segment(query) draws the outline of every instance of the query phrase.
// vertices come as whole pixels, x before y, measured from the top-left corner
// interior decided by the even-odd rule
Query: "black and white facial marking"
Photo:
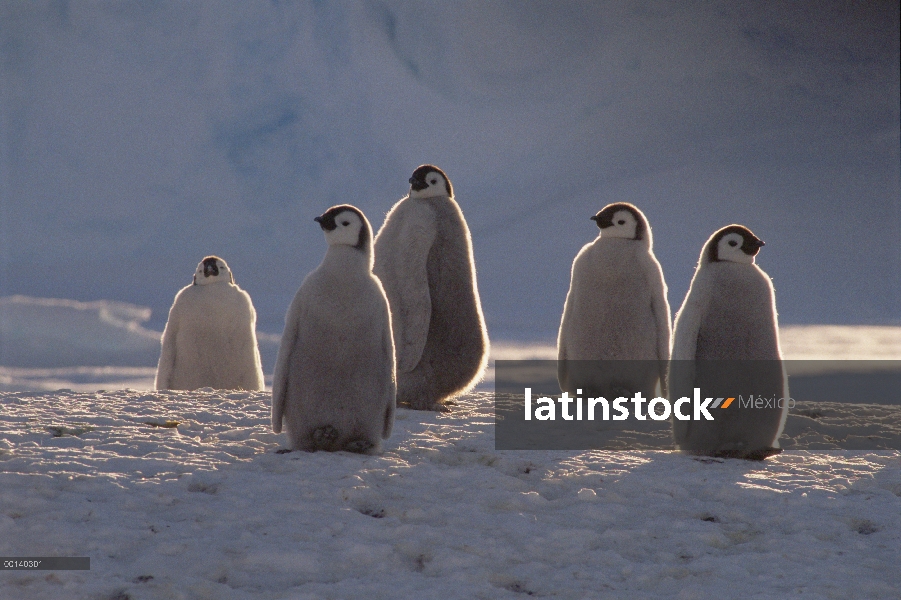
[[[219,270],[217,262],[219,260],[215,257],[211,256],[203,259],[202,263],[203,267],[203,273],[205,277],[215,276],[219,276]]]
[[[731,225],[716,231],[707,243],[707,262],[714,262],[725,261],[752,264],[756,255],[765,244],[746,227],[739,225]]]
[[[642,240],[646,238],[647,226],[644,216],[633,204],[621,202],[608,205],[590,219],[595,221],[601,232],[602,237],[615,237],[634,240]]]
[[[362,251],[367,251],[371,246],[372,235],[371,228],[366,218],[360,210],[350,205],[338,205],[328,209],[325,213],[315,218],[324,232],[328,245],[349,245]]]
[[[444,196],[453,197],[453,189],[449,179],[441,169],[432,165],[427,164],[418,167],[413,173],[409,180],[411,187],[410,197],[424,198],[438,196]]]
[[[203,285],[227,280],[231,283],[234,283],[233,275],[224,260],[216,256],[211,255],[204,258],[198,265],[193,278],[194,285]]]

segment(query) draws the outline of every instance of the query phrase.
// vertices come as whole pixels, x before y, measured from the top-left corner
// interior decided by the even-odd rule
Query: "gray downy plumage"
[[[233,275],[224,260],[215,256],[207,256],[199,263],[194,275],[194,282],[178,292],[173,302],[162,338],[161,351],[155,382],[155,389],[188,390],[202,388],[258,390],[264,389],[264,381],[255,329],[256,315],[250,296],[234,283]]]
[[[329,245],[322,263],[304,279],[286,314],[286,322],[274,373],[272,400],[272,427],[274,432],[281,433],[283,424],[292,449],[311,451],[347,451],[373,454],[381,451],[381,440],[390,438],[395,416],[395,362],[390,313],[383,288],[372,272],[372,231],[363,213],[349,204],[333,207],[317,218]]]
[[[488,339],[478,293],[470,233],[460,208],[454,199],[452,186],[443,171],[431,165],[424,165],[416,169],[410,180],[411,193],[393,206],[375,240],[375,273],[382,282],[391,307],[398,364],[398,403],[417,409],[441,410],[448,399],[469,389],[481,378],[487,362]]]
[[[770,278],[753,262],[763,242],[744,226],[732,225],[716,231],[705,244],[688,293],[676,317],[672,358],[668,375],[671,400],[692,396],[693,388],[698,387],[703,397],[720,398],[758,396],[765,398],[788,398],[788,388],[779,341],[775,294]],[[758,459],[780,452],[778,441],[787,416],[787,405],[764,408],[743,408],[737,401],[727,408],[712,410],[715,421],[673,420],[673,435],[678,448],[691,453],[716,456]]]
[[[621,202],[606,206],[592,218],[600,229],[599,237],[582,248],[573,261],[570,286],[565,303],[558,336],[558,380],[562,391],[611,399],[620,396],[630,397],[639,391],[648,399],[655,397],[658,380],[663,385],[670,348],[670,311],[666,296],[667,290],[660,265],[653,253],[651,229],[644,214],[634,205]]]

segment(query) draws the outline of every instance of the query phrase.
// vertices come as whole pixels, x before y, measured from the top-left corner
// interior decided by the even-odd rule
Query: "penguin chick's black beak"
[[[594,220],[599,228],[602,229],[613,226],[612,215],[603,215],[600,213],[591,217],[590,216],[590,220]]]
[[[325,231],[331,231],[336,229],[337,225],[334,220],[334,217],[330,218],[323,215],[324,216],[318,216],[314,218],[315,222],[319,223],[320,227]]]
[[[426,189],[428,185],[424,177],[421,178],[413,176],[408,180],[411,185],[411,188],[415,191],[420,191]]]
[[[744,253],[750,256],[755,256],[759,251],[761,247],[765,246],[765,242],[757,237],[753,239],[746,239],[744,243],[741,248]]]

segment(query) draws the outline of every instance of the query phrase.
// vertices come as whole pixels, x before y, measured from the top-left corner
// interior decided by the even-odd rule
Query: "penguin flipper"
[[[668,397],[667,369],[671,351],[672,336],[670,308],[666,298],[667,288],[659,262],[651,255],[653,264],[649,270],[651,280],[649,288],[653,290],[658,290],[663,293],[653,293],[651,300],[651,310],[655,320],[657,340],[656,349],[658,364],[658,374],[663,397]]]
[[[385,411],[383,425],[381,435],[382,439],[387,439],[391,437],[395,418],[396,408],[396,401],[392,401],[387,404]]]
[[[344,447],[344,450],[348,452],[364,454],[369,453],[376,447],[370,440],[360,438],[347,442]]]
[[[155,390],[171,389],[173,372],[174,373],[176,357],[176,338],[178,327],[178,322],[180,311],[177,310],[179,296],[177,296],[170,310],[167,322],[161,340],[161,351],[154,386]]]
[[[571,389],[569,383],[569,366],[567,360],[567,354],[565,344],[561,334],[558,344],[557,376],[559,388],[563,391],[570,391]]]
[[[391,436],[396,415],[397,397],[397,386],[395,356],[395,350],[391,322],[390,310],[386,306],[387,320],[382,337],[383,357],[388,370],[386,374],[386,391],[385,389],[386,403],[382,431],[381,435],[382,439],[387,439]]]
[[[428,269],[428,257],[437,233],[434,212],[426,206],[411,205],[408,209],[391,246],[386,247],[384,242],[376,245],[376,264],[375,273],[383,283],[391,308],[397,364],[397,371],[405,373],[413,370],[422,358],[431,319],[432,301],[429,290]]]
[[[672,400],[688,395],[693,389],[695,381],[695,362],[702,317],[707,307],[703,299],[710,291],[710,280],[700,271],[692,282],[682,306],[676,316],[672,338],[672,351],[667,375],[666,386],[668,397]]]
[[[271,426],[274,433],[282,433],[282,424],[287,402],[288,374],[290,358],[299,338],[298,325],[300,320],[303,301],[299,290],[288,310],[285,327],[280,344],[273,376],[271,415]]]
[[[311,443],[311,449],[314,451],[320,450],[329,451],[338,451],[337,442],[340,437],[340,432],[334,426],[328,425],[324,425],[313,430],[310,435]]]

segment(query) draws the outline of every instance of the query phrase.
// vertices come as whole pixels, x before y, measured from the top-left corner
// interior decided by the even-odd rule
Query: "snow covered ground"
[[[493,373],[447,415],[401,410],[384,455],[277,453],[285,439],[270,432],[268,394],[226,391],[151,392],[160,333],[144,328],[147,314],[137,306],[104,302],[49,301],[18,297],[0,303],[0,439],[0,556],[90,556],[91,571],[0,571],[0,598],[88,598],[106,600],[173,598],[571,598],[787,598],[897,598],[901,589],[901,451],[805,451],[841,433],[866,435],[874,426],[897,447],[901,434],[900,406],[818,407],[817,415],[793,412],[786,426],[785,452],[762,463],[698,459],[667,452],[494,451]],[[789,359],[901,359],[901,327],[784,327],[782,344]],[[494,342],[493,359],[554,358],[552,343]],[[263,357],[277,349],[278,336],[262,334]],[[106,359],[130,348],[134,355],[118,364]]]
[[[205,390],[180,393],[125,390],[99,393],[8,393],[0,395],[0,556],[91,556],[91,571],[0,571],[0,598],[441,598],[790,598],[897,598],[901,583],[901,452],[786,452],[763,463],[693,458],[665,452],[610,452],[494,451],[491,394],[468,394],[448,415],[401,410],[384,455],[278,453],[285,440],[269,431],[267,394]]]

